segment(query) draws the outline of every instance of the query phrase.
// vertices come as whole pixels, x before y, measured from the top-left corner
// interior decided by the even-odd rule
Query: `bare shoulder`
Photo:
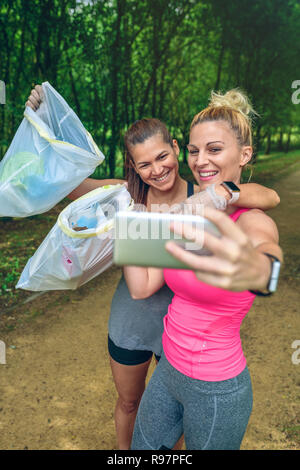
[[[242,213],[236,222],[240,225],[251,224],[255,221],[263,223],[276,225],[273,219],[262,210],[260,209],[251,209],[247,211]]]
[[[256,238],[256,236],[260,237],[261,235],[265,234],[274,238],[277,242],[279,238],[277,226],[273,219],[263,211],[259,209],[252,209],[241,214],[237,221],[237,225],[246,233],[251,237],[252,236]]]

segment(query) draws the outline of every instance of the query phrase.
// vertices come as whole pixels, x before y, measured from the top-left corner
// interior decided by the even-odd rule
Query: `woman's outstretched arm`
[[[203,244],[203,233],[188,224],[173,223],[174,231],[182,234],[188,239],[204,246],[211,252],[213,256],[199,256],[187,251],[176,245],[174,241],[166,243],[166,250],[172,255],[193,269],[198,279],[214,286],[234,291],[251,290],[264,290],[269,282],[271,267],[270,260],[264,253],[272,255],[282,261],[283,257],[281,249],[278,244],[278,233],[276,225],[273,220],[260,210],[251,210],[242,214],[235,224],[225,213],[209,208],[204,208],[204,216],[216,225],[221,234],[221,238],[217,238],[205,232]]]
[[[123,269],[128,288],[132,298],[136,300],[139,299],[144,299],[152,295],[163,286],[164,282],[163,270],[158,268],[146,267],[129,266],[125,266]]]
[[[123,184],[125,183],[125,180],[117,179],[102,179],[100,180],[91,178],[87,178],[76,188],[69,194],[67,196],[68,199],[74,200],[91,191],[98,188],[106,185]]]
[[[223,211],[230,205],[252,209],[256,208],[265,211],[274,208],[280,203],[280,199],[276,191],[255,183],[246,183],[237,185],[240,190],[238,200],[233,203],[229,203],[232,196],[230,192],[221,184],[213,184],[207,187],[205,190],[199,191],[199,187],[195,186],[195,194],[186,199],[182,203],[173,205],[171,208],[170,212],[175,213],[185,213],[197,215],[202,215],[202,211],[204,207],[209,207]]]
[[[280,202],[279,196],[276,191],[256,183],[247,183],[243,184],[238,184],[240,191],[238,200],[232,204],[234,206],[250,208],[256,208],[260,209],[264,211],[269,210],[276,207]],[[216,185],[216,192],[220,194],[225,196],[227,200],[231,197],[228,191],[222,185]]]

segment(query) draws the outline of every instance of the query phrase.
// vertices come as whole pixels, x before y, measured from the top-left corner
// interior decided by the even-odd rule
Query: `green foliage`
[[[12,287],[16,284],[16,282],[20,275],[20,271],[19,260],[17,257],[13,256],[12,258],[8,258],[4,260],[1,264],[0,281],[0,295],[12,291]]]
[[[123,176],[123,136],[130,123],[144,116],[153,116],[164,120],[183,149],[188,139],[189,125],[194,115],[207,104],[211,89],[224,91],[237,85],[247,92],[261,117],[254,122],[256,148],[260,151],[287,150],[299,146],[300,106],[292,103],[292,82],[300,78],[300,44],[298,38],[300,22],[300,9],[298,0],[206,0],[199,2],[195,0],[96,0],[92,1],[68,0],[4,0],[0,6],[0,79],[6,82],[6,104],[0,106],[0,160],[11,141],[22,118],[24,105],[32,87],[47,80],[61,93],[77,113],[105,155],[107,160],[96,171],[97,177]]]
[[[70,201],[64,201],[47,213],[23,219],[7,218],[0,218],[0,231],[1,235],[0,240],[0,316],[4,309],[8,308],[26,296],[26,292],[15,288],[21,274],[28,260],[34,253],[44,238],[50,230],[56,221],[57,215]]]

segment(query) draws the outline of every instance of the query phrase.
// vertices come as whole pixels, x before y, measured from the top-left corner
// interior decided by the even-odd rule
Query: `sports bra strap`
[[[240,216],[241,214],[250,210],[250,208],[246,208],[238,207],[236,211],[234,213],[230,214],[230,218],[234,221],[238,221],[237,220]]]
[[[188,181],[187,184],[187,197],[189,197],[193,195],[194,193],[194,186],[192,182]]]

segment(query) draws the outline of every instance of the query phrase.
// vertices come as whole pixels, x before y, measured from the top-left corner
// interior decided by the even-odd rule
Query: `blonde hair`
[[[210,100],[208,106],[203,110],[194,116],[190,127],[190,131],[197,124],[208,121],[226,121],[229,125],[231,129],[235,132],[238,142],[242,146],[252,146],[252,115],[258,115],[253,108],[249,99],[243,91],[237,88],[235,88],[226,92],[224,95],[219,92],[212,91]]]
[[[224,95],[219,92],[212,91],[210,100],[208,106],[203,110],[194,116],[190,128],[190,130],[199,123],[210,121],[226,121],[235,134],[239,145],[241,146],[249,146],[253,147],[252,128],[252,120],[253,116],[260,116],[253,108],[251,103],[245,92],[237,88],[227,91]],[[244,167],[242,171],[249,169],[250,173],[248,179],[248,183],[253,175],[253,167],[250,160]]]

